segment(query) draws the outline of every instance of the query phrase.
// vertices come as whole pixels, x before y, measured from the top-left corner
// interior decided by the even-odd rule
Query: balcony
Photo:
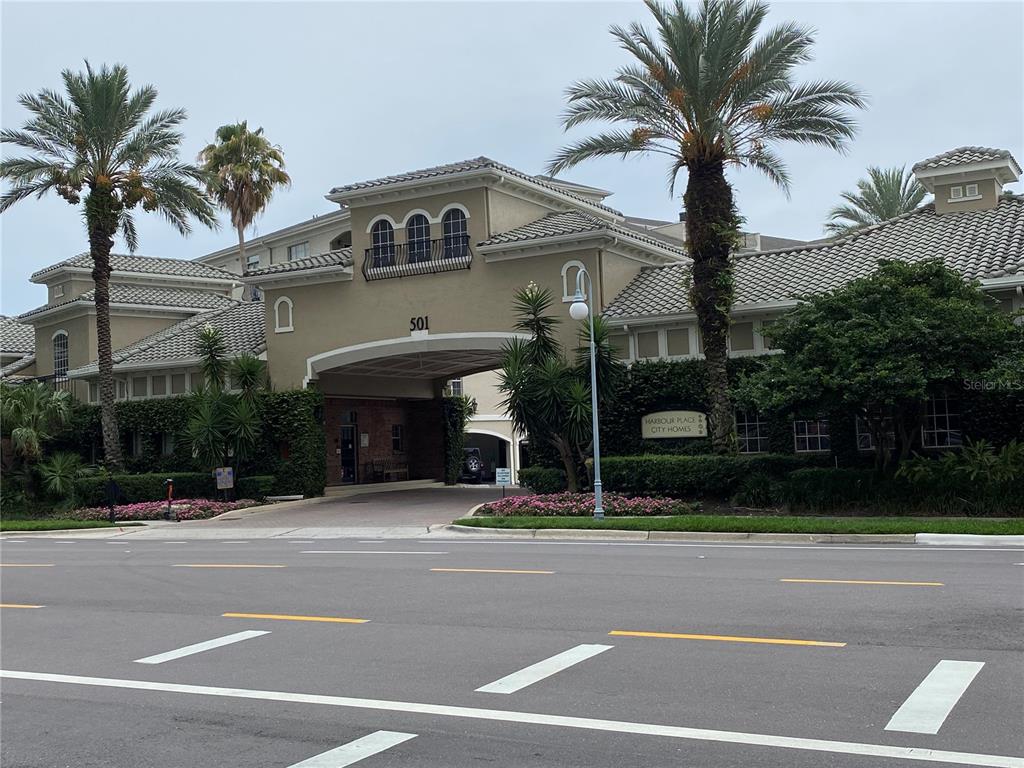
[[[441,273],[471,268],[472,254],[469,244],[469,234],[463,235],[452,235],[442,238],[401,243],[384,243],[365,249],[362,271],[367,281],[416,275]]]

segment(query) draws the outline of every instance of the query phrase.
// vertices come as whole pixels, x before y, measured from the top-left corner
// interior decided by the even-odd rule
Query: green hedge
[[[518,475],[518,481],[520,486],[527,488],[538,494],[550,494],[565,491],[567,487],[565,472],[559,469],[537,466],[520,468]]]
[[[174,479],[174,498],[214,498],[218,493],[214,479],[209,473],[187,472],[169,472],[171,473],[115,474],[111,476],[118,485],[120,493],[117,503],[124,504],[162,500],[166,498],[165,479]],[[106,486],[108,481],[103,475],[77,479],[75,486],[77,501],[83,506],[104,506],[107,502]],[[275,485],[275,478],[271,476],[251,476],[239,478],[235,494],[239,498],[264,498]]]
[[[743,480],[753,475],[763,475],[769,478],[781,478],[793,471],[824,460],[819,457],[799,457],[791,455],[758,454],[746,456],[719,456],[653,455],[604,457],[601,462],[602,482],[605,490],[632,495],[652,495],[686,499],[715,498],[728,499],[739,489]]]

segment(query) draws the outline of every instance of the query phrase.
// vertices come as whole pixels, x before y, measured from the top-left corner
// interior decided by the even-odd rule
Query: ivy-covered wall
[[[258,396],[257,407],[262,423],[261,437],[254,454],[237,467],[238,476],[272,475],[276,478],[272,494],[322,495],[326,477],[324,432],[322,422],[322,394],[313,390],[295,390],[282,392],[266,392]],[[184,395],[169,398],[118,402],[116,408],[127,471],[140,472],[199,471],[184,435],[191,407],[191,397]],[[54,450],[75,450],[88,462],[102,457],[102,442],[98,406],[81,405],[76,407],[70,425],[56,437]],[[137,440],[141,451],[136,455],[133,444]]]

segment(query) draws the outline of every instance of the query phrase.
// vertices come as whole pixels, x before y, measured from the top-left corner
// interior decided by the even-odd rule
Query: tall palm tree
[[[209,192],[221,207],[229,211],[232,224],[238,234],[240,267],[246,271],[245,246],[245,231],[268,205],[277,186],[290,186],[291,179],[284,169],[284,160],[281,148],[271,144],[263,134],[262,127],[251,132],[247,127],[247,121],[225,125],[217,129],[215,142],[205,147],[199,155],[199,161],[208,175]]]
[[[637,60],[619,68],[612,80],[581,80],[567,90],[568,108],[562,120],[566,130],[594,120],[625,125],[573,143],[558,152],[548,168],[554,174],[593,157],[655,153],[667,156],[670,193],[680,170],[688,171],[684,197],[687,245],[693,264],[689,291],[704,343],[710,387],[712,437],[715,451],[730,451],[736,443],[726,367],[729,312],[734,294],[730,259],[740,234],[732,189],[725,177],[726,166],[751,166],[788,191],[790,177],[773,144],[788,140],[842,150],[856,129],[847,109],[864,107],[864,96],[852,85],[839,81],[795,82],[794,69],[811,58],[812,31],[788,22],[759,33],[768,11],[766,3],[737,0],[703,0],[696,12],[679,0],[670,7],[645,0],[658,28],[653,35],[638,23],[611,27],[611,35]]]
[[[867,226],[885,221],[916,209],[927,194],[926,190],[905,167],[880,168],[873,165],[867,169],[868,178],[857,180],[857,192],[842,192],[840,196],[846,203],[832,208],[829,212],[829,219],[824,228],[826,232],[836,235],[844,235]]]
[[[0,197],[0,213],[31,195],[39,197],[54,191],[72,205],[82,204],[89,240],[95,296],[101,418],[106,465],[116,469],[123,464],[114,407],[115,401],[109,307],[110,254],[115,236],[120,234],[130,251],[136,251],[138,239],[132,211],[140,205],[145,212],[158,212],[183,235],[191,233],[190,217],[209,227],[216,226],[214,209],[199,185],[205,178],[199,168],[180,162],[177,155],[182,135],[176,128],[187,117],[183,108],[150,112],[158,92],[149,84],[131,92],[126,68],[122,65],[102,66],[97,72],[86,61],[85,72],[62,71],[65,94],[48,89],[20,96],[19,103],[33,115],[21,130],[0,130],[0,141],[29,150],[31,155],[1,161],[0,176],[11,185]]]

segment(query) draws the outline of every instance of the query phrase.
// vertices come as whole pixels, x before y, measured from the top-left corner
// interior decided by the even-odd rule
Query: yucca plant
[[[182,135],[177,129],[187,116],[183,108],[151,112],[158,93],[151,85],[131,91],[127,69],[120,64],[96,70],[86,61],[85,72],[62,71],[64,94],[49,89],[19,97],[19,103],[32,115],[21,130],[0,130],[0,142],[29,150],[25,157],[9,157],[0,162],[0,176],[10,185],[0,198],[0,213],[27,197],[55,192],[71,205],[82,205],[93,266],[101,421],[106,464],[120,469],[123,460],[116,419],[109,304],[111,267],[110,256],[116,234],[121,236],[130,251],[138,249],[138,236],[132,212],[141,206],[144,212],[160,214],[184,236],[191,232],[191,218],[209,227],[217,226],[213,208],[200,185],[206,180],[202,170],[177,159]]]
[[[48,460],[41,462],[38,466],[38,471],[45,491],[52,496],[62,499],[73,499],[75,488],[75,482],[83,472],[84,467],[81,457],[77,454],[69,452],[56,452]]]
[[[737,0],[703,0],[695,10],[682,0],[667,6],[653,0],[645,0],[657,26],[653,34],[638,23],[611,27],[611,34],[633,59],[608,80],[582,80],[568,88],[568,107],[562,122],[567,130],[592,121],[620,126],[575,142],[558,151],[548,169],[555,174],[594,157],[658,154],[666,157],[670,193],[681,170],[687,171],[687,186],[683,198],[686,211],[686,241],[693,268],[689,292],[701,332],[708,369],[712,441],[716,452],[735,448],[733,418],[726,367],[729,314],[733,299],[731,256],[739,241],[739,220],[725,170],[731,166],[750,166],[788,192],[790,177],[774,145],[788,141],[843,150],[856,131],[848,109],[864,107],[865,99],[856,87],[836,79],[797,83],[796,68],[810,60],[814,36],[809,28],[787,22],[761,32],[769,10],[765,2]]]

